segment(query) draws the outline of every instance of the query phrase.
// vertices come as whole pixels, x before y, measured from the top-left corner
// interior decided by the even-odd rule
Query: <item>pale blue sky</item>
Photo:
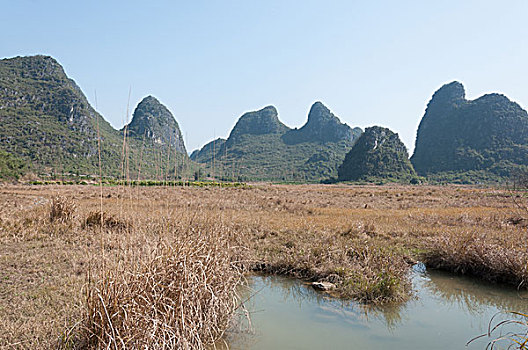
[[[188,151],[200,147],[215,136],[226,136],[242,113],[272,104],[278,108],[280,120],[292,127],[304,125],[310,105],[319,99],[345,122],[352,126],[382,125],[397,131],[409,149],[413,150],[416,129],[432,93],[443,84],[457,79],[463,83],[470,99],[492,91],[503,93],[527,109],[528,99],[528,1],[343,1],[291,1],[285,0],[249,1],[116,1],[0,0],[0,57],[36,54],[46,54],[55,57],[82,89],[95,107],[94,90],[98,96],[98,111],[116,128],[121,127],[126,117],[128,91],[131,86],[130,112],[145,95],[153,94],[172,111],[185,134]]]

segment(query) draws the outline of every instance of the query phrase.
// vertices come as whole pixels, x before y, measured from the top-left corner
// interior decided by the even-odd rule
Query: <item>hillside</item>
[[[199,160],[205,163],[207,162],[207,160],[211,158],[213,153],[216,154],[217,152],[216,151],[220,149],[225,144],[226,140],[226,139],[222,138],[218,138],[206,144],[200,149],[199,150],[195,150],[191,153],[190,158],[194,160]]]
[[[375,126],[364,129],[366,131],[361,135],[352,148],[347,154],[343,163],[338,170],[338,179],[341,181],[376,181],[380,180],[403,181],[409,181],[417,176],[409,160],[407,149],[397,134],[386,128]]]
[[[298,181],[316,181],[337,176],[337,167],[343,160],[345,155],[362,131],[358,128],[353,129],[342,123],[321,102],[316,102],[312,107],[309,114],[307,123],[299,129],[292,129],[283,124],[279,119],[277,110],[272,105],[257,111],[249,112],[240,117],[235,126],[226,140],[219,139],[204,146],[201,150],[193,152],[191,159],[205,165],[210,174],[221,177],[251,180]]]
[[[115,129],[98,113],[93,109],[80,89],[72,79],[68,78],[60,64],[53,57],[43,56],[19,57],[0,60],[0,148],[27,163],[29,171],[39,174],[55,174],[59,173],[92,175],[98,173],[98,125],[101,141],[102,172],[106,176],[122,176],[123,144],[123,133]],[[125,151],[128,161],[125,162],[131,176],[136,174],[139,168],[143,169],[143,174],[153,176],[160,173],[160,159],[166,159],[161,154],[167,154],[167,147],[156,143],[147,136],[144,141],[137,137],[130,137]],[[166,164],[162,166],[168,169],[170,165]]]
[[[141,167],[137,164],[137,171],[145,174],[144,170],[147,171],[146,175],[157,179],[172,178],[178,178],[184,175],[189,177],[196,167],[190,160],[187,154],[180,128],[172,113],[160,102],[155,97],[147,96],[139,103],[134,111],[132,119],[130,123],[120,131],[121,136],[124,131],[126,131],[130,144],[136,146],[134,161],[141,159]]]
[[[528,114],[516,103],[509,100],[506,96],[494,93],[485,95],[474,100],[466,100],[464,86],[457,81],[443,86],[435,92],[420,123],[417,134],[415,151],[411,160],[418,174],[427,176],[433,179],[463,182],[492,181],[507,177],[514,171],[528,166]]]
[[[358,128],[352,129],[348,125],[344,124],[325,106],[320,102],[316,102],[311,107],[306,124],[299,129],[288,130],[283,137],[283,141],[288,144],[297,144],[305,142],[338,143],[343,140],[352,140],[356,138],[361,134],[362,130]]]
[[[25,171],[26,165],[23,161],[16,157],[4,151],[0,150],[0,180],[15,180],[19,178]]]
[[[156,144],[168,146],[180,153],[187,154],[179,126],[171,112],[153,96],[147,96],[139,103],[134,112],[132,120],[127,128],[130,136],[140,140],[144,138],[152,140]]]
[[[246,135],[265,135],[269,134],[282,135],[290,129],[278,119],[278,113],[275,107],[271,106],[268,106],[258,111],[249,112],[240,117],[235,126],[232,130],[226,142],[230,145],[234,144],[242,137]]]

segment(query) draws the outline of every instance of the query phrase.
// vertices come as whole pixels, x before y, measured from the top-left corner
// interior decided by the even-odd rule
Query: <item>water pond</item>
[[[298,280],[272,276],[251,276],[242,294],[251,298],[245,303],[251,322],[247,320],[245,313],[241,312],[227,336],[230,349],[410,349],[484,349],[490,339],[480,339],[466,347],[467,341],[486,331],[490,320],[497,312],[507,310],[528,311],[528,293],[484,283],[477,280],[441,272],[425,272],[413,271],[414,298],[403,305],[375,308],[352,302],[344,302],[315,291],[308,285]]]

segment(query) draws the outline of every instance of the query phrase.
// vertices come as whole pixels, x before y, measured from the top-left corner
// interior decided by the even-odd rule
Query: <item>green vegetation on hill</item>
[[[212,157],[212,154],[216,154],[218,150],[220,150],[224,145],[227,140],[222,138],[218,138],[206,144],[199,150],[194,150],[190,156],[190,158],[199,162],[207,162],[208,159]]]
[[[101,149],[102,175],[117,178],[165,180],[198,179],[210,176],[227,180],[304,181],[319,181],[337,177],[341,180],[372,180],[379,179],[404,180],[416,177],[407,159],[407,151],[396,134],[387,129],[373,127],[352,150],[363,130],[345,125],[321,102],[313,103],[306,124],[300,128],[291,129],[280,121],[275,107],[269,106],[257,111],[245,113],[238,121],[227,139],[214,140],[192,154],[189,160],[178,124],[169,110],[154,97],[148,96],[141,101],[135,110],[130,124],[121,130],[115,130],[90,104],[76,83],[67,76],[58,62],[47,55],[0,59],[0,178],[18,178],[24,171],[53,178],[61,173],[70,176],[99,174],[99,145]],[[463,84],[453,81],[435,92],[419,125],[415,150],[411,161],[418,174],[433,182],[478,183],[501,182],[520,171],[528,171],[528,112],[501,94],[488,94],[474,100],[466,100]]]
[[[141,140],[145,137],[160,145],[169,145],[178,152],[186,154],[186,150],[180,128],[171,112],[155,98],[151,96],[147,96],[139,103],[134,112],[132,120],[127,128],[129,135],[137,139]]]
[[[528,167],[528,114],[516,103],[509,100],[506,96],[498,94],[488,94],[474,100],[466,100],[464,86],[457,81],[442,86],[433,96],[418,128],[415,151],[411,160],[418,173],[436,181],[457,182],[482,182],[499,181],[510,176],[515,171]]]
[[[153,178],[158,180],[191,177],[198,167],[190,161],[185,148],[181,131],[172,113],[154,97],[148,95],[139,103],[134,112],[133,117],[128,126],[120,131],[120,138],[125,130],[127,131],[127,139],[134,149],[135,154],[131,154],[131,161],[135,162],[132,178],[137,178],[137,173],[143,174],[142,178]]]
[[[285,133],[282,138],[285,143],[290,144],[297,144],[305,142],[338,143],[344,140],[353,140],[358,138],[363,131],[359,128],[352,128],[342,122],[325,106],[320,102],[315,102],[312,106],[309,113],[307,123],[299,129],[292,129]]]
[[[59,172],[76,173],[97,173],[98,162],[97,135],[96,123],[98,118],[102,140],[102,152],[109,164],[120,164],[119,133],[113,133],[110,125],[90,107],[88,102],[75,83],[67,77],[62,68],[53,58],[44,56],[33,56],[0,60],[0,144],[3,149],[27,161],[33,171],[39,173]],[[116,171],[105,164],[106,174]]]
[[[153,177],[169,173],[174,174],[174,167],[179,174],[190,166],[184,166],[187,155],[170,148],[148,136],[144,138],[137,135],[128,138],[127,147],[123,148],[123,133],[115,129],[91,107],[85,96],[75,82],[67,77],[63,69],[57,61],[48,56],[33,56],[29,57],[18,57],[0,60],[0,149],[20,158],[28,164],[29,170],[37,174],[99,174],[98,139],[98,127],[101,141],[102,174],[106,176],[122,176],[124,168],[129,170],[126,174],[135,178],[140,170],[144,176]]]
[[[266,107],[262,110],[246,113],[239,119],[227,140],[218,139],[205,145],[201,150],[193,152],[191,159],[204,165],[210,175],[229,179],[279,181],[316,181],[337,176],[337,168],[361,132],[359,128],[352,129],[347,125],[341,123],[322,103],[316,102],[309,113],[307,124],[299,129],[290,129],[278,120],[278,114],[275,108],[271,106]]]
[[[0,150],[0,180],[4,180],[17,179],[24,174],[26,168],[26,164],[20,159],[4,151]]]
[[[397,134],[386,128],[376,126],[367,128],[347,154],[343,163],[338,170],[338,179],[341,181],[375,181],[383,180],[396,181],[409,181],[416,178],[416,174],[409,160],[407,149]]]
[[[275,107],[271,106],[268,106],[258,111],[248,112],[241,116],[232,130],[228,139],[227,140],[228,145],[231,145],[237,142],[239,138],[245,135],[256,135],[277,134],[282,135],[290,129],[278,119],[278,113]]]

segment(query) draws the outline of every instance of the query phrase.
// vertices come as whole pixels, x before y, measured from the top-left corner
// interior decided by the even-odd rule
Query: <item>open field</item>
[[[496,282],[518,284],[528,279],[528,223],[524,206],[528,200],[524,192],[468,187],[304,185],[272,185],[259,184],[246,188],[174,187],[18,186],[11,185],[0,188],[0,348],[55,348],[59,344],[69,348],[139,347],[148,344],[152,347],[200,348],[217,340],[228,325],[230,314],[240,305],[235,292],[245,273],[252,270],[288,275],[314,281],[328,281],[337,285],[334,295],[374,303],[403,302],[412,295],[408,274],[410,265],[421,259],[428,265],[462,273],[471,273]]]

